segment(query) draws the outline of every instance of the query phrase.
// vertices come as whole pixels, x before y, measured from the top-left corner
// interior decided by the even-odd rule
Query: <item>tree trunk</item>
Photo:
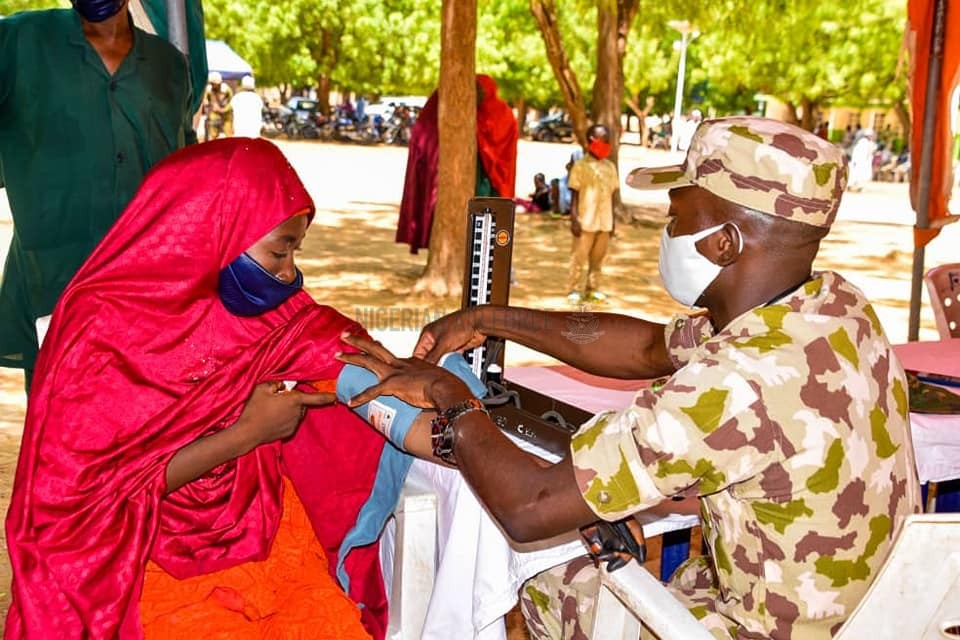
[[[320,110],[325,114],[330,112],[331,73],[337,67],[343,30],[322,30],[319,35],[319,39],[314,42],[313,46],[309,47],[311,57],[316,64],[319,71],[318,77],[317,96]]]
[[[565,107],[570,118],[576,138],[583,147],[586,143],[587,116],[583,96],[575,74],[566,55],[559,29],[554,0],[530,0],[531,11],[537,22],[545,45],[547,56],[561,90]]]
[[[911,130],[911,116],[907,106],[903,98],[894,101],[893,108],[903,131],[903,137],[905,144],[910,145]]]
[[[322,75],[317,78],[317,98],[320,111],[325,115],[330,113],[330,76]]]
[[[792,124],[799,125],[799,119],[797,115],[797,108],[795,104],[791,101],[785,102],[786,110],[785,114],[787,123]]]
[[[639,94],[634,98],[626,95],[624,99],[625,103],[638,118],[639,124],[638,128],[640,140],[640,146],[647,147],[647,132],[646,119],[649,115],[654,105],[654,97],[647,97],[644,108],[640,110],[639,103]]]
[[[610,129],[611,153],[610,158],[617,165],[621,133],[621,119],[624,89],[622,65],[627,46],[627,40],[631,26],[639,5],[639,0],[598,0],[597,75],[593,89],[593,106],[592,113],[594,122],[606,125]]]
[[[593,89],[592,118],[595,123],[606,125],[610,132],[611,152],[610,159],[616,163],[621,125],[620,119],[622,95],[618,50],[618,20],[616,4],[611,0],[598,0],[597,73]]]
[[[621,133],[621,117],[624,94],[623,63],[630,29],[639,7],[639,0],[598,0],[597,74],[593,94],[593,111],[594,121],[606,125],[610,132],[611,153],[610,158],[619,171],[619,152]],[[626,216],[619,190],[614,197],[614,205],[615,215],[622,220]]]
[[[814,113],[818,103],[806,97],[801,100],[802,115],[800,121],[800,126],[806,130],[812,131],[814,127]]]
[[[442,0],[441,47],[438,115],[439,127],[439,150],[436,209],[433,218],[427,266],[414,291],[436,296],[453,296],[461,293],[465,261],[466,214],[467,202],[475,192],[477,154],[475,56],[477,0]]]

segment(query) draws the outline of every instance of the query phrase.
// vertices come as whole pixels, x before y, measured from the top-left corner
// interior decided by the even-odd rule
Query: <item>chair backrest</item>
[[[929,269],[924,276],[937,326],[941,339],[960,338],[960,263],[951,263],[942,265]]]
[[[908,517],[883,566],[861,602],[835,636],[833,640],[847,640],[869,638],[908,638],[912,640],[943,640],[947,638],[960,638],[960,513],[912,515]]]
[[[437,542],[437,494],[405,485],[394,513],[396,523],[393,538],[393,556],[382,556],[382,567],[385,583],[389,596],[387,640],[413,640],[421,638],[435,581]]]
[[[608,572],[604,566],[600,568],[602,585],[596,609],[594,627],[590,640],[632,640],[637,638],[640,622],[662,640],[711,640],[713,636],[668,589],[643,567],[634,561],[612,572]]]

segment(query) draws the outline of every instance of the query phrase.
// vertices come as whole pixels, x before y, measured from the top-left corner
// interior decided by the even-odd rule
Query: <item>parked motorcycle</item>
[[[283,107],[264,107],[262,111],[262,118],[263,124],[261,132],[264,137],[271,138],[276,138],[283,134],[287,116],[282,113],[282,109],[290,112]]]
[[[318,110],[318,103],[314,100],[295,96],[279,107],[265,109],[263,113],[264,119],[263,134],[267,137],[277,137],[282,134],[291,139],[316,139],[321,138],[321,129],[325,120],[323,116]]]
[[[411,126],[409,120],[402,115],[395,112],[390,117],[385,124],[381,138],[382,142],[386,144],[391,144],[406,145],[409,143]]]
[[[376,118],[365,117],[358,121],[352,113],[345,112],[338,108],[329,120],[325,121],[322,127],[320,137],[325,140],[331,140],[354,143],[367,144],[378,142],[381,134],[381,128],[379,122]]]

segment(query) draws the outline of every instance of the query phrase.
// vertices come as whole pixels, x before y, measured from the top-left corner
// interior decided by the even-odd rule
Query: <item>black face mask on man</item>
[[[123,9],[128,0],[71,0],[74,9],[86,20],[90,22],[101,22],[116,15]]]

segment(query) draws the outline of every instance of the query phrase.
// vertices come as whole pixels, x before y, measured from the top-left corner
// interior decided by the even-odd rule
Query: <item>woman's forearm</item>
[[[200,438],[178,450],[166,467],[166,493],[169,493],[198,478],[218,466],[247,453],[257,445],[253,442],[247,442],[241,431],[234,426],[220,431],[212,435]]]

